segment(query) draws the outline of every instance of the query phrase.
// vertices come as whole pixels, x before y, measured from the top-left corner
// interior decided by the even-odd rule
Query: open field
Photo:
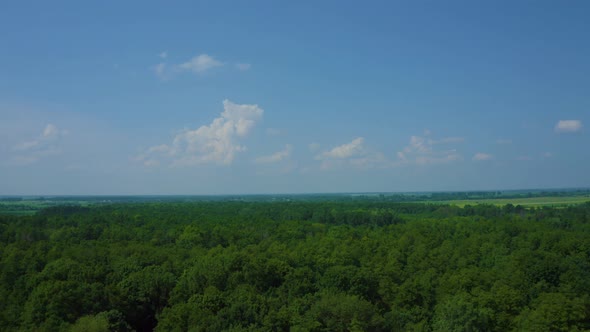
[[[434,201],[428,203],[435,203],[456,205],[462,207],[466,205],[489,204],[500,206],[508,204],[519,205],[529,207],[552,206],[552,207],[559,206],[564,206],[583,203],[590,202],[590,196],[567,196],[565,197],[542,197],[520,198],[494,198],[488,199],[466,200],[456,200]]]

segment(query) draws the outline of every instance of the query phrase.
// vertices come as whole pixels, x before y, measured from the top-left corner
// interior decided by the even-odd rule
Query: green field
[[[456,205],[462,207],[466,205],[489,204],[500,206],[508,204],[519,205],[529,207],[552,206],[552,207],[559,206],[564,206],[583,203],[590,202],[590,196],[567,196],[565,197],[542,197],[520,198],[496,198],[488,199],[466,200],[456,200],[432,201],[431,203],[447,204]]]

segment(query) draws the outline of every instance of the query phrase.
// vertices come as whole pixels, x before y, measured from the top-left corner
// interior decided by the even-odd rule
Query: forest
[[[413,331],[590,331],[590,203],[559,207],[494,206],[485,204],[458,206],[444,204],[393,202],[385,200],[335,201],[269,201],[130,202],[83,206],[50,206],[30,215],[0,213],[0,331]]]

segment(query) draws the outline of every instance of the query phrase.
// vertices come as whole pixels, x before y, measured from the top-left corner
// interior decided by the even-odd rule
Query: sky
[[[590,187],[590,166],[590,1],[521,1],[130,1],[16,1],[3,3],[0,15],[0,195],[228,194],[444,191]]]

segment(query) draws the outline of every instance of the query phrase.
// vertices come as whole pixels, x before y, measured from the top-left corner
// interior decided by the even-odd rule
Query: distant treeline
[[[552,190],[521,190],[499,191],[469,191],[447,192],[401,193],[357,193],[311,194],[270,194],[248,195],[142,195],[134,196],[130,195],[114,196],[0,196],[0,203],[19,203],[28,202],[52,204],[57,205],[65,203],[72,205],[84,203],[93,204],[133,203],[168,202],[226,202],[231,201],[254,202],[301,201],[308,202],[321,201],[325,202],[346,201],[376,201],[399,202],[434,201],[504,198],[560,197],[575,196],[590,196],[590,189],[556,189]]]
[[[53,206],[30,216],[0,215],[0,331],[493,331],[581,331],[590,329],[590,203],[562,208],[524,208],[520,206],[473,205],[462,208],[450,205],[375,201],[341,202],[195,202],[123,203],[100,206]]]

